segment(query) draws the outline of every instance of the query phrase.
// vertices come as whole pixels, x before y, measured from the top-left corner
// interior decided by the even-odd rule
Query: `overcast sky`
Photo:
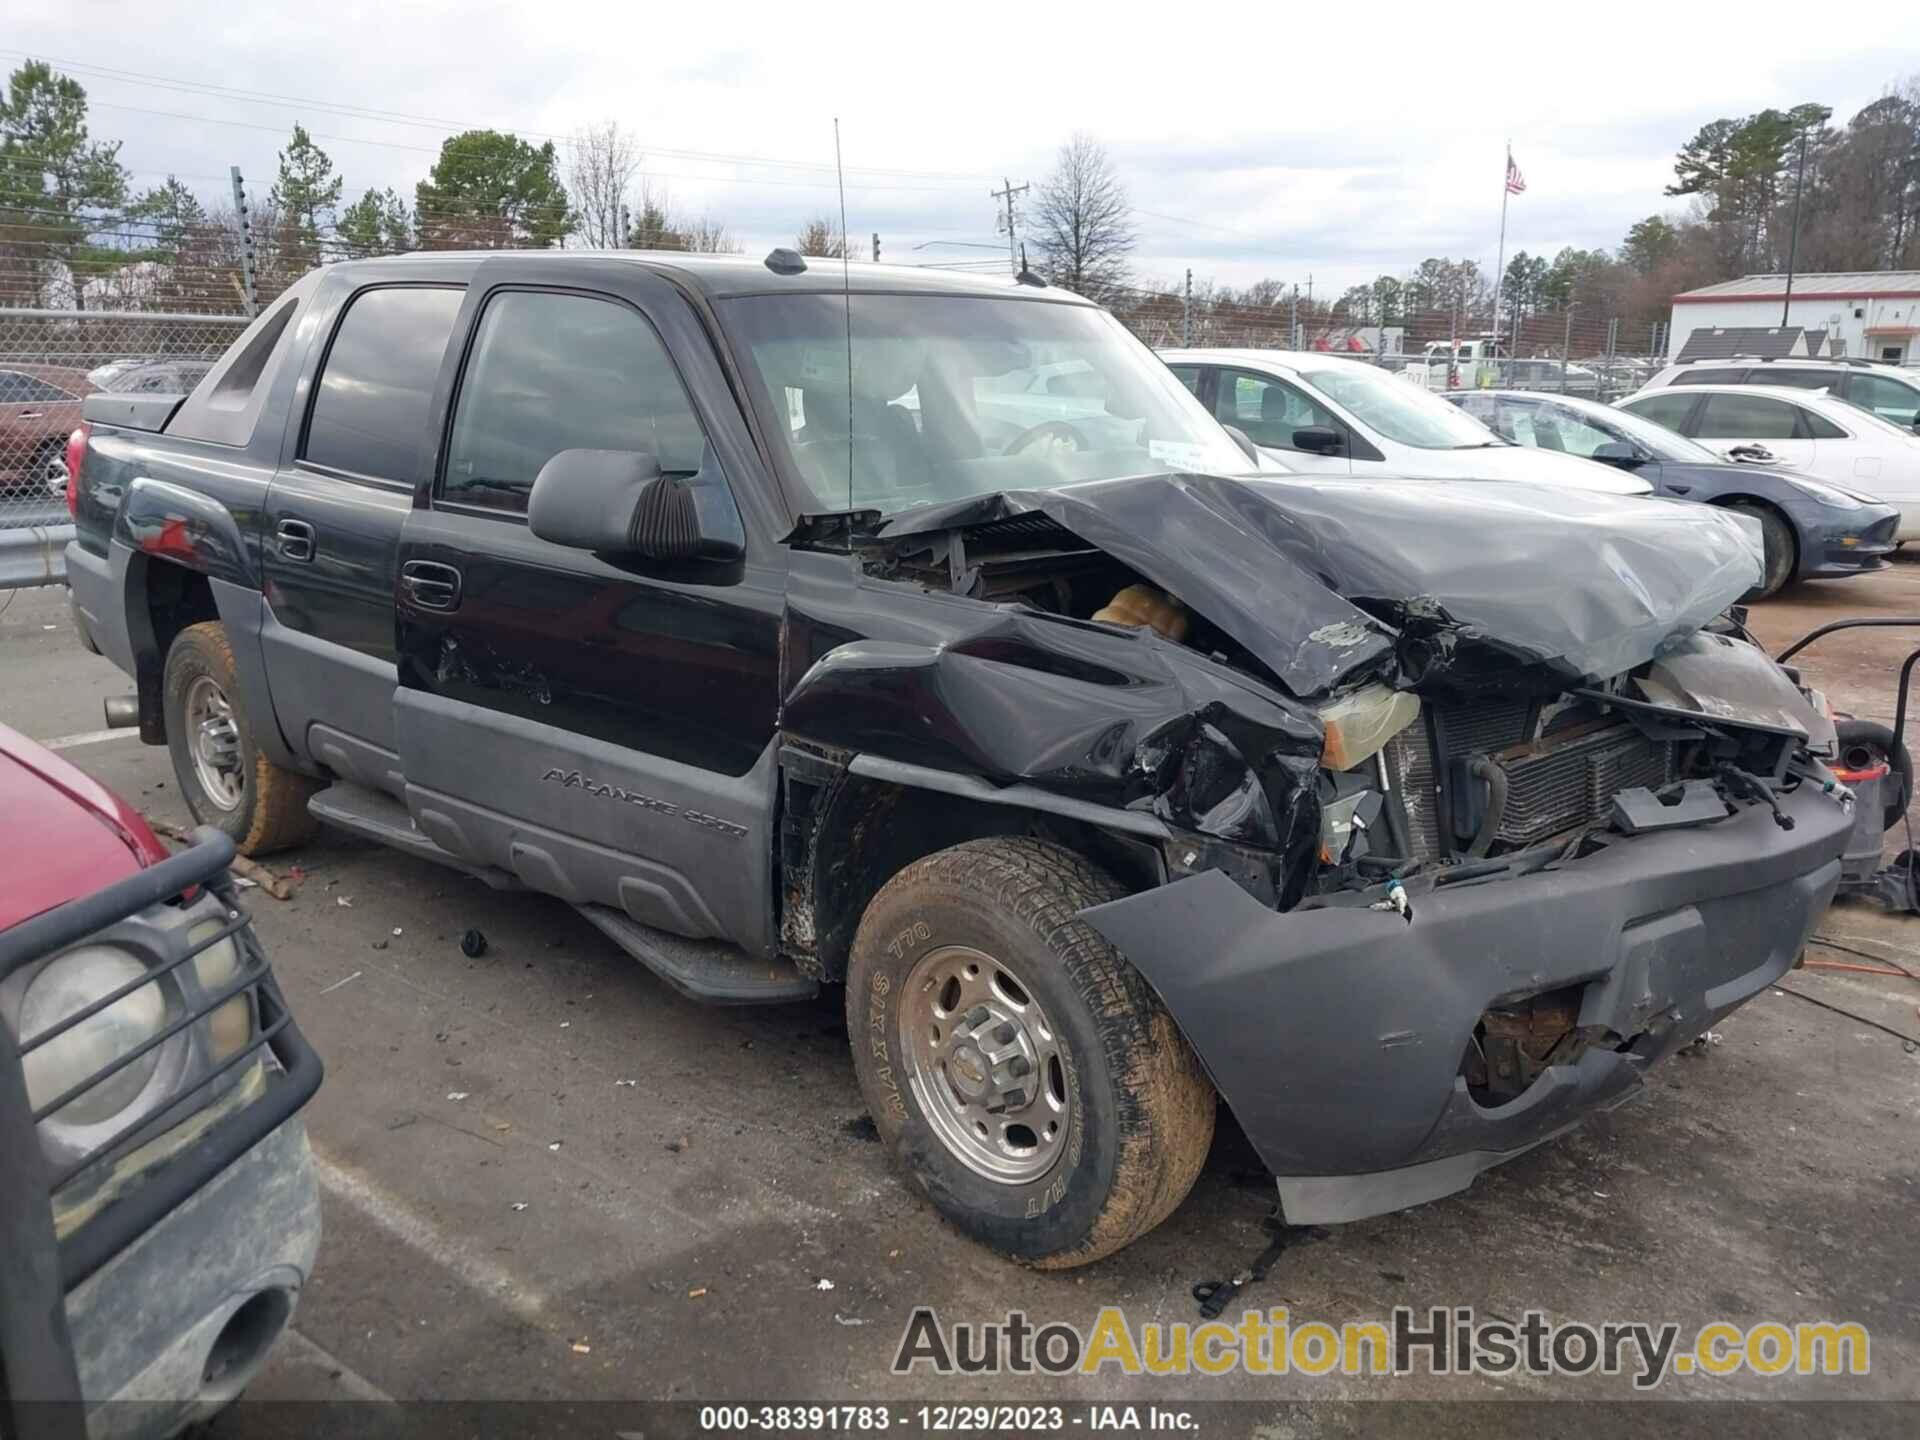
[[[749,252],[790,241],[807,217],[835,209],[832,117],[842,120],[849,231],[860,240],[879,230],[889,262],[991,260],[998,180],[1041,182],[1066,136],[1083,129],[1108,146],[1136,207],[1138,270],[1148,279],[1244,284],[1267,274],[1328,293],[1438,254],[1494,261],[1506,137],[1530,186],[1510,207],[1507,252],[1616,245],[1632,220],[1685,203],[1662,198],[1676,148],[1708,119],[1819,99],[1843,119],[1920,66],[1920,39],[1885,6],[1861,7],[1858,22],[1801,5],[1589,6],[1431,4],[974,6],[624,3],[359,3],[290,7],[167,0],[10,0],[0,56],[9,69],[28,53],[64,65],[89,88],[96,137],[118,139],[140,186],[176,173],[212,202],[235,162],[263,196],[291,124],[303,122],[335,159],[350,199],[373,185],[411,190],[452,130],[484,125],[562,141],[580,126],[613,118],[638,135],[677,208],[722,220]],[[376,120],[315,103],[388,113]]]

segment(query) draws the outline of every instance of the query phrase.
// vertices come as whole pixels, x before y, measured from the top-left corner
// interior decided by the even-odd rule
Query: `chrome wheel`
[[[218,683],[210,675],[195,676],[187,691],[184,706],[188,748],[199,784],[208,801],[224,811],[237,810],[244,795],[244,771],[238,725],[231,705]]]
[[[69,473],[63,448],[57,449],[50,448],[43,452],[40,462],[40,476],[48,492],[56,497],[64,499],[68,490]]]
[[[945,1147],[975,1173],[1008,1186],[1027,1184],[1046,1174],[1064,1153],[1068,1127],[1065,1055],[1057,1033],[1027,986],[1007,965],[976,949],[951,945],[927,953],[909,973],[898,1014],[908,1082],[929,1125]]]

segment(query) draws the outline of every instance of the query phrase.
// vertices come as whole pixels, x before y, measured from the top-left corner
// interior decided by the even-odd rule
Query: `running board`
[[[639,924],[622,912],[604,905],[585,903],[573,907],[607,937],[689,999],[711,1004],[744,1005],[781,1003],[811,999],[819,992],[818,982],[801,974],[790,962],[778,959],[756,960],[737,947],[718,940],[694,940]]]
[[[466,861],[445,850],[417,829],[406,806],[385,792],[338,779],[308,799],[309,813],[323,822],[407,853],[470,874],[495,889],[512,890],[522,888],[517,878],[487,866]]]

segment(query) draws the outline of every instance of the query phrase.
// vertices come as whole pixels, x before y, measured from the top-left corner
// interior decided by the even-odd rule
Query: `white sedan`
[[[1751,385],[1691,385],[1644,391],[1619,402],[1620,407],[1697,441],[1735,461],[1778,466],[1852,489],[1896,507],[1902,512],[1895,538],[1901,541],[1920,540],[1920,438],[1866,410],[1818,390]]]
[[[1652,486],[1639,477],[1586,459],[1514,446],[1452,405],[1407,380],[1363,362],[1327,354],[1261,350],[1187,349],[1160,351],[1163,360],[1223,424],[1236,428],[1293,472],[1326,475],[1517,480],[1623,495],[1649,495]]]

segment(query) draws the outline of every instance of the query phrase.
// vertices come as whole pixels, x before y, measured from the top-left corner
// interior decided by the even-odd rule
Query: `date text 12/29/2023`
[[[721,1434],[771,1433],[825,1435],[897,1431],[907,1435],[965,1434],[982,1436],[1019,1435],[1048,1432],[1121,1432],[1128,1431],[1193,1432],[1200,1427],[1192,1410],[1174,1406],[1118,1404],[1038,1405],[976,1403],[952,1404],[835,1405],[808,1403],[804,1404],[719,1405],[699,1407],[699,1427],[702,1432]]]

